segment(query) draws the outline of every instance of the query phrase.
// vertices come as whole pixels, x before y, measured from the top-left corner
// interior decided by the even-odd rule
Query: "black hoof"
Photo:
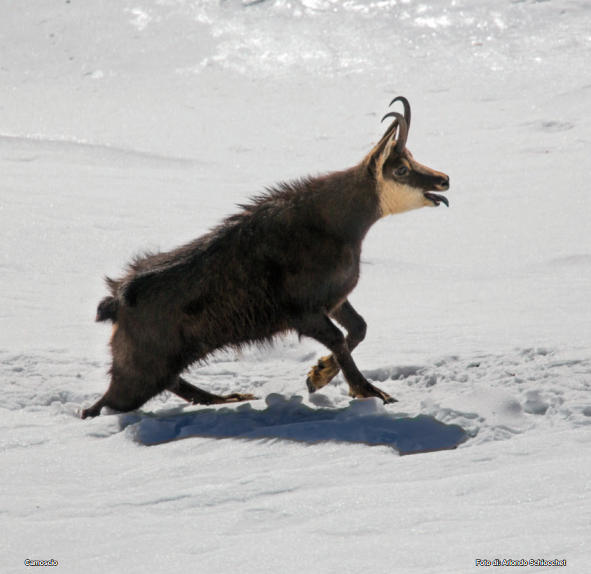
[[[82,410],[80,414],[80,418],[83,419],[91,417],[95,417],[99,415],[104,405],[100,402],[88,408]]]
[[[80,418],[83,419],[90,417],[96,417],[99,413],[96,412],[91,408],[87,409],[84,409],[81,411]]]

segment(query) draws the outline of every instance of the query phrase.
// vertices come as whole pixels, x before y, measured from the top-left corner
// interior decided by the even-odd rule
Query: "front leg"
[[[310,314],[298,319],[294,325],[299,334],[311,337],[323,344],[331,351],[350,388],[350,395],[354,397],[378,397],[385,403],[397,402],[396,400],[380,389],[368,382],[359,370],[353,360],[344,335],[331,321],[327,315],[321,313],[317,314]]]
[[[348,300],[344,300],[346,301],[330,314],[335,320],[347,330],[346,343],[350,353],[365,338],[367,327],[365,320],[361,316],[352,306]],[[329,355],[320,358],[315,366],[309,371],[306,382],[309,392],[312,393],[328,384],[338,373],[340,369],[334,355]]]

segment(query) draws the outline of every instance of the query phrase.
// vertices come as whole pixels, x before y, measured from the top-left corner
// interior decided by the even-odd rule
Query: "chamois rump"
[[[396,400],[366,380],[350,354],[365,337],[366,323],[346,299],[358,282],[362,241],[371,226],[384,216],[426,206],[450,205],[445,197],[432,192],[449,189],[449,176],[419,164],[405,146],[412,114],[407,99],[399,95],[390,104],[400,100],[405,113],[390,112],[381,119],[394,118],[381,139],[358,165],[345,170],[279,185],[241,206],[242,210],[205,235],[172,251],[143,255],[133,260],[122,279],[106,279],[111,294],[98,304],[96,321],[112,321],[110,384],[104,395],[92,406],[81,411],[82,418],[97,416],[104,405],[118,411],[132,411],[166,389],[193,403],[214,404],[255,399],[249,394],[215,395],[192,385],[180,376],[187,367],[221,348],[271,341],[275,335],[290,331],[318,340],[332,353],[321,358],[309,372],[306,383],[310,393],[322,388],[341,370],[353,397],[378,397],[386,403]],[[347,330],[345,336],[335,323]]]

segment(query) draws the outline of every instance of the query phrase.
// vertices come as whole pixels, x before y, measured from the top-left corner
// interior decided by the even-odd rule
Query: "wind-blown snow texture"
[[[22,572],[26,559],[57,560],[62,572],[463,573],[477,571],[475,559],[566,559],[566,567],[499,567],[494,571],[589,571],[591,438],[591,254],[588,176],[591,145],[591,7],[586,1],[337,1],[30,0],[16,8],[8,1],[0,6],[0,376],[3,398],[0,408],[0,572]],[[219,354],[188,377],[213,392],[255,392],[261,400],[229,408],[192,407],[165,393],[137,412],[81,421],[76,413],[106,389],[109,330],[93,323],[95,306],[104,293],[103,274],[116,274],[136,251],[172,247],[203,233],[251,195],[280,180],[347,167],[359,161],[381,134],[379,120],[392,96],[409,97],[414,113],[408,144],[418,160],[451,175],[450,209],[423,210],[378,222],[365,241],[361,282],[351,299],[369,323],[368,337],[354,354],[365,375],[400,400],[395,405],[350,400],[342,378],[312,397],[305,392],[305,373],[324,350],[313,342],[286,336],[273,347]]]

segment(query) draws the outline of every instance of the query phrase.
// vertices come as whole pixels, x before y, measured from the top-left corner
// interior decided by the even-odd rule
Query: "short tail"
[[[114,296],[108,296],[101,300],[97,308],[96,317],[95,321],[100,322],[110,320],[114,323],[117,319],[119,307],[119,302]]]

